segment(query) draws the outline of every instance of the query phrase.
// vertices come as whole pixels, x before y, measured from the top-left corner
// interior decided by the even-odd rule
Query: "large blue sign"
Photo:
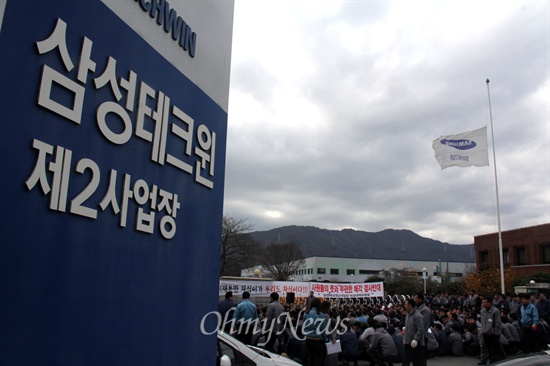
[[[85,364],[154,365],[169,364],[192,365],[215,364],[215,337],[200,333],[203,315],[217,308],[227,114],[224,110],[100,1],[7,1],[0,32],[1,162],[0,302],[1,328],[0,365],[74,365]],[[134,1],[126,2],[138,14],[147,16]],[[195,62],[180,46],[182,58]],[[200,52],[200,36],[198,32],[196,54]]]

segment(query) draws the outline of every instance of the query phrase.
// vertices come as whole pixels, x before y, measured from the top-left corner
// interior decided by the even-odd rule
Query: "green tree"
[[[430,281],[428,288],[428,293],[444,293],[455,294],[460,295],[465,294],[466,288],[467,287],[466,282],[464,278],[457,278],[459,279],[444,281],[440,284],[435,281]]]
[[[515,277],[513,281],[513,286],[524,286],[532,280],[536,282],[537,283],[550,283],[550,273],[538,272],[533,272],[527,276]]]
[[[384,279],[384,290],[389,294],[411,294],[423,291],[423,281],[414,268],[408,268],[400,269],[392,268],[392,269],[384,271],[385,276]]]
[[[372,276],[368,278],[363,282],[367,283],[378,282],[384,282],[384,278],[377,276]]]

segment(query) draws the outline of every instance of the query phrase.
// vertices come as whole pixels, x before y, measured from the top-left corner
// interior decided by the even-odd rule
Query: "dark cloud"
[[[550,184],[548,44],[548,3],[531,3],[495,8],[488,3],[465,3],[462,8],[455,3],[418,3],[418,14],[411,5],[409,18],[396,2],[330,2],[330,9],[311,9],[313,2],[247,2],[236,5],[229,118],[225,203],[225,214],[248,219],[258,231],[284,225],[309,225],[332,229],[352,228],[376,232],[388,228],[409,229],[428,237],[453,243],[472,243],[473,236],[497,230],[492,152],[491,167],[449,168],[441,171],[434,157],[430,142],[438,136],[462,132],[490,124],[485,78],[490,78],[503,230],[539,224],[550,220]],[[253,17],[260,12],[279,14],[281,5],[287,17],[279,23]]]

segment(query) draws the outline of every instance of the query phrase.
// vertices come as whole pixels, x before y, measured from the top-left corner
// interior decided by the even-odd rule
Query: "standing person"
[[[519,295],[514,293],[509,297],[511,297],[510,306],[510,313],[508,314],[514,314],[518,315],[519,313],[519,309],[522,304],[520,300],[519,299]]]
[[[423,319],[420,313],[415,308],[416,303],[414,299],[408,299],[405,305],[407,314],[405,321],[405,329],[403,342],[404,344],[404,354],[402,366],[409,366],[412,361],[413,366],[420,366],[424,365],[424,356],[422,347],[417,346],[424,346],[424,330]]]
[[[424,339],[424,346],[420,346],[423,352],[424,366],[427,364],[427,356],[426,347],[428,343],[428,331],[433,324],[432,316],[432,312],[430,308],[425,304],[424,297],[424,293],[418,293],[414,295],[414,299],[416,304],[416,310],[419,312],[423,319]]]
[[[548,349],[548,344],[550,344],[550,328],[547,327],[550,322],[550,302],[548,299],[548,295],[542,292],[539,296],[539,300],[535,305],[537,309],[539,317],[539,325],[537,329],[537,332],[539,336],[539,346],[543,349]]]
[[[520,313],[521,337],[522,350],[524,354],[531,352],[536,352],[540,350],[537,334],[537,326],[539,326],[539,318],[537,309],[530,301],[530,295],[526,293],[527,294],[522,294],[522,305],[520,308]]]
[[[275,352],[274,345],[276,339],[278,335],[280,335],[284,327],[284,323],[279,321],[279,316],[284,312],[284,308],[279,302],[279,295],[276,291],[270,294],[270,302],[267,306],[266,315],[266,319],[267,331],[265,335],[267,340],[265,347],[267,351]]]
[[[482,299],[481,321],[481,335],[483,338],[483,345],[486,349],[486,352],[482,352],[482,356],[478,365],[483,365],[488,364],[490,358],[490,362],[495,362],[505,358],[501,351],[500,341],[499,343],[502,325],[500,311],[492,305],[492,298],[489,296]]]
[[[305,310],[303,325],[303,333],[306,339],[306,344],[308,356],[308,361],[307,365],[312,366],[323,366],[326,355],[326,348],[324,340],[326,336],[325,332],[328,325],[324,314],[320,313],[321,301],[317,298],[313,298],[309,307]]]
[[[470,293],[466,300],[467,305],[468,305],[472,308],[476,306],[477,301],[478,297],[475,292],[474,290],[470,290]]]
[[[258,321],[258,314],[256,305],[249,300],[250,296],[250,292],[246,291],[242,293],[242,300],[235,309],[233,317],[234,321],[232,333],[237,333],[236,338],[246,344],[252,344],[252,337],[256,324]]]
[[[500,309],[502,313],[503,309],[506,313],[507,315],[510,311],[510,303],[506,294],[502,294],[500,295],[501,299],[501,302]]]
[[[540,292],[539,296],[539,300],[535,305],[536,308],[538,312],[539,318],[539,320],[545,320],[548,324],[550,321],[550,302],[547,298],[546,294]]]
[[[493,298],[493,306],[500,310],[501,310],[501,303],[500,294],[495,294]]]
[[[224,300],[219,302],[218,311],[221,316],[221,322],[218,329],[222,329],[229,334],[231,329],[231,319],[233,319],[234,308],[237,306],[233,300],[233,292],[231,291],[226,292]]]

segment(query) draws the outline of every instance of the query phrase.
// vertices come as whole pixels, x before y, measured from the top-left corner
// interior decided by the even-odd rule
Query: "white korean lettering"
[[[137,80],[137,75],[134,71],[130,71],[129,76],[127,80],[121,77],[120,82],[121,87],[127,91],[126,108],[128,111],[133,112],[134,108],[135,96],[135,92]]]
[[[172,216],[166,215],[161,219],[160,223],[160,227],[161,235],[166,239],[171,239],[175,236],[176,232],[176,225],[175,221]],[[167,230],[166,225],[170,226]]]
[[[87,186],[71,201],[70,208],[70,212],[76,214],[94,219],[97,219],[97,210],[81,205],[88,199],[89,199],[96,190],[100,182],[100,171],[98,165],[90,159],[85,158],[78,161],[76,168],[77,173],[82,173],[88,169],[92,172],[91,177]]]
[[[165,157],[166,143],[170,98],[160,91],[157,106],[157,110],[153,112],[152,117],[155,121],[155,126],[152,150],[152,155],[151,159],[159,164],[164,165]]]
[[[146,213],[143,208],[139,207],[136,219],[136,230],[143,232],[149,233],[150,234],[154,233],[154,228],[155,212],[151,211],[150,213]]]
[[[144,204],[148,201],[149,197],[149,188],[146,182],[142,179],[139,179],[134,182],[134,186],[133,191],[134,199],[139,205],[143,205]]]
[[[94,79],[94,82],[97,90],[109,83],[112,91],[117,101],[119,101],[122,97],[120,90],[117,83],[116,72],[116,67],[117,61],[113,57],[109,56],[107,65],[102,75],[101,75]]]
[[[166,191],[159,188],[160,201],[157,206],[157,211],[167,210],[165,211],[173,217],[176,217],[177,211],[180,207],[180,203],[178,201],[178,195]],[[170,206],[170,201],[172,201],[172,206]]]
[[[192,118],[175,106],[173,106],[173,110],[172,112],[175,117],[187,125],[187,129],[186,130],[181,127],[174,122],[172,123],[171,128],[172,133],[185,141],[185,148],[184,153],[190,157],[192,149],[192,144],[194,121]],[[190,174],[194,173],[193,172],[193,167],[172,155],[167,153],[166,156],[166,161],[170,164]]]
[[[62,19],[58,18],[55,28],[51,35],[46,39],[42,41],[36,42],[39,54],[43,54],[51,51],[57,47],[65,67],[68,72],[69,72],[75,67],[69,55],[66,43],[66,31],[67,25]]]
[[[66,208],[70,169],[72,155],[72,151],[56,145],[55,152],[55,161],[49,163],[48,168],[53,174],[52,190],[50,196],[50,209],[65,212]]]
[[[195,147],[195,154],[199,156],[201,160],[196,162],[196,170],[195,181],[213,190],[213,182],[207,179],[200,174],[200,169],[205,169],[208,162],[210,163],[210,168],[208,172],[210,176],[214,176],[214,166],[215,148],[216,136],[215,132],[210,133],[207,126],[203,125],[200,125],[197,130],[197,138],[199,143],[199,147]],[[211,153],[207,153],[209,149]]]
[[[96,67],[96,63],[91,60],[91,52],[93,44],[91,40],[86,37],[84,37],[83,43],[81,51],[78,73],[77,79],[84,84],[86,84],[87,80],[88,71],[95,72]]]
[[[111,205],[114,213],[117,214],[121,211],[117,201],[116,196],[116,189],[117,171],[111,168],[109,182],[106,193],[102,200],[101,199],[100,206],[103,211],[110,205]]]
[[[154,98],[155,94],[154,90],[144,82],[141,82],[140,85],[139,102],[138,107],[136,124],[135,131],[135,135],[147,141],[152,141],[152,133],[148,131],[144,128],[144,122],[145,116],[152,117],[152,112],[151,108],[147,104],[147,98]]]
[[[96,115],[98,126],[103,135],[112,143],[120,145],[128,142],[132,135],[132,123],[128,114],[124,108],[115,102],[103,102],[98,108]],[[107,124],[107,120],[106,118],[108,113],[113,113],[117,115],[123,123],[123,130],[119,133],[114,132]]]
[[[43,193],[48,194],[51,190],[50,186],[48,182],[46,171],[46,159],[47,155],[53,154],[53,146],[52,146],[34,138],[32,146],[39,151],[35,166],[32,173],[26,181],[27,190],[31,190],[39,181]]]
[[[44,64],[40,86],[38,104],[80,125],[83,106],[85,88],[81,86],[50,67]],[[70,107],[65,106],[54,100],[51,97],[52,86],[54,82],[64,87],[68,90],[74,93],[74,98],[73,105]]]
[[[128,208],[128,200],[133,197],[133,193],[131,189],[130,188],[130,183],[131,177],[128,173],[124,175],[123,190],[122,203],[121,207],[121,211],[120,226],[122,227],[126,227]]]

